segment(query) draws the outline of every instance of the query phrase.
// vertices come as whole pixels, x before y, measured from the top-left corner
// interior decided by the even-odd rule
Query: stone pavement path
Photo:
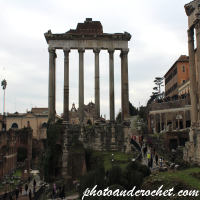
[[[156,165],[156,162],[154,157],[153,160],[153,165],[151,169],[150,167],[151,172],[155,172],[159,170],[160,163],[159,160],[161,157],[157,152],[155,152],[158,156],[158,165]],[[147,154],[145,155],[144,157],[143,152],[144,145],[143,143],[142,152],[142,156],[143,156],[141,162],[143,165],[147,165],[148,167],[148,163]],[[148,153],[152,154],[149,152],[151,152],[150,148],[147,144],[147,152]],[[166,167],[166,160],[163,161],[163,166],[165,165]],[[146,142],[146,139],[144,139],[144,143]]]
[[[32,179],[28,185],[28,189],[27,194],[26,196],[24,186],[22,192],[22,196],[19,196],[18,200],[29,200],[29,196],[28,196],[30,188],[33,195],[33,182],[35,178],[36,184],[36,190],[40,188],[39,187],[40,177],[37,173]]]

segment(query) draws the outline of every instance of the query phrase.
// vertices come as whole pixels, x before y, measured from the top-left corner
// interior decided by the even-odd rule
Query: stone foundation
[[[131,151],[130,141],[130,137],[131,133],[129,123],[124,124],[126,125],[110,123],[112,124],[104,124],[96,125],[90,128],[91,127],[86,127],[82,124],[76,125],[68,124],[64,122],[63,125],[64,123],[63,132],[64,130],[63,139],[63,144],[62,149],[63,147],[62,168],[62,178],[68,177],[67,176],[67,175],[72,177],[74,178],[79,174],[83,174],[86,171],[85,166],[85,161],[83,161],[82,156],[80,160],[80,165],[78,168],[79,173],[77,171],[76,173],[72,171],[73,159],[71,159],[71,154],[69,151],[70,145],[73,139],[78,139],[83,142],[85,148],[90,149],[102,151],[119,151],[123,152],[128,153]]]
[[[196,127],[197,128],[191,128],[190,135],[190,141],[186,143],[185,148],[183,152],[183,159],[188,162],[196,163],[200,165],[200,128]]]

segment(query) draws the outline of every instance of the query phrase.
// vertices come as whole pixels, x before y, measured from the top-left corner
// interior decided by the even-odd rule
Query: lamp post
[[[1,82],[1,86],[4,88],[2,88],[4,91],[4,101],[3,112],[3,116],[5,116],[5,112],[4,114],[5,110],[5,90],[7,85],[7,81],[5,79]]]
[[[135,159],[134,157],[131,161],[133,162],[134,166],[134,187],[135,185]],[[135,200],[135,193],[134,195],[134,200]]]
[[[112,167],[113,167],[114,159],[114,154],[112,154],[112,161],[111,159],[112,163]]]

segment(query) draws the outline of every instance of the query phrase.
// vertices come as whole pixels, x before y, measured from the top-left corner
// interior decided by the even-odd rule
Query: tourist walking
[[[151,143],[152,143],[151,139],[149,139],[149,147],[151,147]]]
[[[62,195],[61,199],[64,199],[65,197],[65,190],[63,185],[62,192],[62,193],[61,197]]]
[[[163,162],[163,158],[161,156],[160,161],[160,167],[162,167]]]
[[[29,193],[29,200],[31,200],[32,193],[30,188]]]
[[[158,165],[158,155],[157,154],[155,155],[156,165]]]
[[[150,154],[148,152],[147,157],[149,163],[150,160]]]
[[[151,155],[150,164],[151,169],[153,165],[153,155]]]
[[[33,189],[33,193],[35,193],[36,182],[34,178],[33,184],[34,188]]]
[[[18,186],[17,188],[16,186],[15,197],[16,195],[16,200],[18,200],[19,192]]]
[[[8,199],[7,198],[7,190],[4,195],[4,200]]]
[[[12,200],[12,191],[10,191],[10,195],[9,199]]]
[[[27,196],[28,187],[27,183],[25,186],[25,192]]]
[[[22,197],[22,184],[19,189],[20,194]]]

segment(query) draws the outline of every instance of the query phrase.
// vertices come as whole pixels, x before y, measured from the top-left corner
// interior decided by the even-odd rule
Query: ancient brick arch
[[[10,129],[9,131],[0,131],[0,179],[2,179],[5,174],[10,170],[16,167],[17,163],[17,148],[23,146],[27,148],[27,159],[30,160],[32,159],[32,131],[31,129],[23,130],[19,130],[15,131]]]

